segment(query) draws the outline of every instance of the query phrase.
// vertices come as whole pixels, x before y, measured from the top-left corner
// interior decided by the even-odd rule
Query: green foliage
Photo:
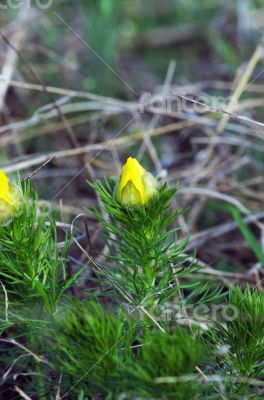
[[[195,373],[195,368],[201,361],[204,357],[204,349],[200,336],[194,337],[187,329],[181,328],[175,328],[171,335],[158,331],[147,332],[137,357],[132,364],[130,368],[130,373],[137,382],[137,385],[133,384],[136,388],[135,393],[147,398],[162,398],[166,392],[166,398],[181,399],[192,398],[198,389],[194,382],[195,378],[187,380],[187,382],[182,382],[180,377]],[[175,378],[175,383],[158,383],[159,378]]]
[[[236,312],[234,313],[234,317],[227,321],[226,327],[221,327],[220,330],[221,334],[230,347],[230,352],[236,357],[232,357],[232,362],[241,373],[248,376],[257,376],[263,369],[262,361],[264,356],[264,293],[248,287],[244,292],[237,286],[233,286],[230,290],[229,294],[230,302]]]
[[[199,338],[194,338],[185,328],[176,328],[171,335],[169,335],[159,331],[155,331],[147,334],[145,338],[146,344],[142,346],[142,361],[149,376],[153,379],[162,376],[177,376],[177,375],[190,373],[194,371],[195,367],[200,360],[202,355],[202,344]]]
[[[55,327],[55,348],[58,368],[62,371],[64,376],[73,377],[72,384],[76,383],[82,377],[80,385],[88,396],[99,390],[106,394],[117,389],[118,386],[121,382],[123,373],[121,368],[124,358],[131,354],[130,348],[133,340],[135,321],[133,324],[131,319],[123,312],[119,309],[116,314],[110,310],[105,310],[94,300],[82,302],[74,299],[61,314],[57,316]]]
[[[19,376],[21,372],[29,377],[26,381],[27,391],[34,396],[44,397],[45,391],[45,384],[42,375],[47,373],[49,362],[41,361],[45,359],[36,355],[45,353],[50,359],[49,348],[50,333],[52,326],[52,317],[56,312],[66,290],[74,283],[84,267],[70,278],[67,275],[65,267],[67,253],[70,242],[66,236],[63,248],[59,248],[58,243],[56,222],[51,215],[47,215],[45,207],[39,210],[37,196],[30,197],[30,186],[28,182],[22,186],[19,181],[23,195],[23,202],[20,212],[7,224],[0,226],[0,270],[1,294],[0,302],[1,306],[0,331],[6,335],[11,344],[4,347],[0,355],[0,361],[5,370],[11,369],[6,379],[11,378],[14,366]],[[31,374],[36,375],[36,379],[30,379]]]
[[[238,55],[236,51],[230,44],[227,40],[222,37],[214,30],[210,32],[210,40],[212,45],[222,61],[228,66],[232,72],[235,72],[237,67],[239,63],[239,59]]]
[[[195,274],[189,275],[198,268],[189,263],[184,252],[186,241],[178,242],[177,236],[178,228],[173,225],[180,211],[171,209],[171,201],[177,190],[165,184],[159,187],[158,194],[144,206],[126,207],[117,201],[115,194],[115,183],[105,179],[104,186],[100,181],[91,186],[99,193],[103,206],[102,210],[95,209],[90,212],[102,224],[105,241],[109,249],[109,255],[97,278],[103,289],[110,283],[125,292],[132,311],[130,315],[120,308],[115,297],[102,306],[91,294],[85,301],[66,297],[65,291],[74,283],[84,267],[71,278],[67,277],[65,266],[70,241],[65,239],[63,248],[59,251],[56,223],[43,207],[39,212],[37,195],[31,201],[29,183],[23,187],[24,202],[20,213],[10,223],[0,227],[0,280],[2,285],[0,329],[10,339],[16,339],[22,344],[10,340],[0,354],[0,360],[6,370],[15,368],[18,374],[32,372],[32,376],[23,383],[26,393],[35,398],[44,398],[54,393],[54,381],[58,382],[61,374],[61,393],[71,397],[97,399],[116,399],[123,395],[132,400],[137,398],[168,399],[217,399],[221,393],[227,393],[230,399],[238,399],[248,394],[257,397],[254,385],[249,386],[243,378],[261,378],[263,373],[264,341],[264,294],[248,288],[243,292],[239,287],[231,287],[229,294],[230,305],[236,310],[236,314],[216,329],[210,327],[202,340],[198,330],[175,327],[176,319],[165,320],[167,332],[157,331],[165,307],[186,307],[184,318],[188,319],[188,305],[195,306],[216,304],[223,296],[219,287],[199,283]],[[239,226],[255,252],[259,254],[256,240],[242,220],[240,215],[234,214]],[[203,376],[196,370],[197,365],[202,369],[202,373],[222,375],[221,390],[211,382],[205,382]],[[212,347],[226,344],[228,348],[224,358]],[[220,374],[220,364],[224,367]],[[17,361],[13,366],[14,356]],[[7,379],[13,376],[8,373]]]
[[[130,397],[139,396],[150,398],[161,398],[166,392],[166,398],[175,398],[184,399],[188,392],[192,394],[197,393],[198,388],[194,382],[183,383],[176,380],[183,375],[187,375],[195,372],[195,368],[204,358],[205,350],[200,337],[196,333],[194,337],[187,329],[181,328],[174,329],[171,335],[157,331],[148,330],[135,342],[136,338],[135,334],[137,325],[121,309],[117,313],[105,310],[95,301],[89,301],[81,302],[77,300],[73,300],[61,315],[56,317],[54,339],[56,367],[63,372],[62,388],[66,391],[69,387],[74,386],[73,391],[92,396],[102,394],[114,399],[122,392],[129,393]],[[170,384],[158,384],[155,379],[162,377],[174,377],[177,382]],[[133,343],[140,343],[134,347]]]
[[[24,389],[23,398],[41,399],[72,398],[95,400],[186,399],[221,400],[259,399],[263,397],[263,377],[264,295],[254,290],[231,287],[229,301],[238,311],[237,317],[216,328],[210,320],[202,340],[195,329],[178,328],[170,330],[179,320],[168,318],[167,333],[157,331],[157,326],[163,325],[164,311],[180,310],[179,318],[193,325],[198,306],[217,304],[222,298],[221,289],[210,282],[217,280],[214,275],[202,274],[203,284],[195,272],[197,268],[185,258],[185,242],[179,241],[175,218],[181,213],[170,206],[177,190],[161,184],[158,196],[144,207],[126,208],[115,200],[115,183],[107,181],[93,186],[99,192],[103,205],[102,210],[94,210],[93,214],[102,225],[109,252],[106,259],[102,253],[94,261],[101,269],[97,274],[97,285],[94,289],[95,275],[84,275],[85,283],[75,293],[83,297],[83,290],[100,295],[111,286],[126,294],[134,316],[143,317],[137,323],[121,310],[114,292],[108,292],[101,306],[89,293],[88,300],[71,300],[64,294],[86,267],[69,278],[66,271],[67,254],[70,242],[67,234],[62,250],[58,245],[58,232],[53,216],[38,208],[36,195],[31,200],[29,185],[24,188],[25,203],[19,216],[8,224],[0,227],[0,272],[1,394],[3,398],[20,398],[14,387]],[[177,0],[121,2],[117,0],[82,0],[78,2],[53,2],[48,18],[37,22],[34,48],[27,49],[26,60],[41,74],[45,73],[45,83],[53,87],[56,74],[56,86],[65,87],[65,82],[77,89],[133,99],[127,85],[131,86],[139,95],[144,88],[149,90],[163,81],[168,69],[168,60],[177,58],[177,82],[171,81],[171,85],[203,79],[195,92],[209,91],[212,95],[224,95],[224,86],[218,80],[233,81],[229,72],[235,72],[238,65],[247,60],[248,43],[247,28],[253,40],[258,39],[263,0],[245,1]],[[91,116],[91,129],[107,136],[108,132],[119,131],[120,115],[113,113],[98,99],[99,104],[83,105],[83,118],[70,121],[82,146],[86,140],[88,112],[100,108],[101,112]],[[36,117],[36,106],[41,106],[46,92],[43,87],[33,101],[27,100],[25,110],[17,107],[15,118],[22,121],[23,134],[18,136],[25,153],[39,152],[48,139],[44,136],[33,142],[27,134],[39,134],[33,125],[23,123],[24,115]],[[232,208],[232,214],[242,234],[259,261],[263,266],[264,254],[253,230],[245,224],[239,210]],[[249,149],[251,165],[232,172],[232,176],[241,175],[248,186],[261,190],[261,182],[250,179],[261,166],[262,152]],[[178,159],[171,164],[170,153],[176,150],[186,165],[193,159],[192,142],[186,135],[181,135],[174,148],[164,153],[166,166],[178,167]],[[196,224],[199,233],[210,226],[214,229],[228,218],[215,210],[215,203],[208,202]],[[222,256],[213,267],[228,272],[242,266],[239,256],[231,263]],[[67,104],[63,111],[82,116],[77,104]],[[20,8],[13,6],[3,12],[17,19]],[[0,155],[1,161],[6,161],[13,152],[12,145]],[[160,156],[164,148],[159,146],[160,135],[153,138]],[[238,189],[239,194],[253,198],[255,193]],[[208,347],[211,352],[204,348],[205,337],[211,340]],[[205,244],[199,255],[208,257]],[[27,2],[33,10],[40,1]],[[181,42],[181,32],[187,32],[187,40]],[[138,142],[129,149],[138,154]],[[11,90],[7,99],[11,105],[14,94]],[[238,130],[230,123],[225,130]],[[217,246],[216,258],[222,250],[222,246]],[[75,247],[72,258],[80,255]],[[148,314],[143,313],[142,305],[147,306]],[[204,177],[200,183],[206,185],[208,180]],[[176,142],[169,136],[167,144]],[[220,115],[213,113],[212,122]],[[215,63],[216,53],[221,65]],[[245,23],[245,38],[241,29]],[[39,133],[51,132],[52,127]],[[17,54],[18,66],[22,58]],[[69,95],[61,103],[70,101]],[[82,44],[74,32],[83,39]],[[83,262],[81,256],[75,264]],[[210,380],[216,377],[215,386]],[[259,108],[259,120],[263,114]]]
[[[27,183],[24,188],[24,199],[22,208],[19,214],[9,223],[0,227],[0,279],[6,290],[10,301],[17,301],[34,303],[39,302],[44,305],[46,310],[51,313],[55,312],[57,303],[66,289],[72,285],[81,271],[76,274],[70,279],[67,276],[65,268],[66,256],[69,245],[69,241],[66,236],[62,250],[60,251],[57,244],[57,230],[56,223],[52,217],[47,217],[45,207],[38,213],[37,195],[32,201],[30,198],[30,187]]]
[[[110,252],[108,259],[112,263],[108,271],[114,281],[130,294],[136,305],[148,298],[148,304],[152,304],[155,300],[154,295],[159,292],[158,301],[164,301],[176,290],[174,278],[192,272],[195,267],[186,263],[186,257],[183,253],[187,241],[177,242],[177,227],[171,227],[176,218],[180,214],[180,210],[174,210],[170,207],[172,199],[177,190],[165,184],[161,185],[156,196],[143,206],[131,207],[126,207],[115,198],[115,184],[105,179],[105,186],[99,181],[92,186],[98,193],[102,201],[104,212],[94,209],[89,212],[103,225],[105,241],[109,248]]]

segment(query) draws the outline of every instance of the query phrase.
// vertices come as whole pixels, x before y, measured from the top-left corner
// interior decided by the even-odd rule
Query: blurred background
[[[247,272],[247,280],[256,273],[258,259],[255,245],[261,253],[263,206],[264,193],[263,182],[263,124],[264,86],[262,37],[264,25],[264,0],[136,0],[132,1],[104,0],[91,1],[87,0],[66,1],[44,0],[2,1],[0,5],[0,105],[1,115],[0,138],[0,167],[16,178],[17,170],[23,179],[29,176],[41,199],[50,205],[57,213],[58,220],[69,223],[85,208],[96,204],[97,200],[85,181],[109,176],[115,178],[119,175],[121,166],[130,155],[138,158],[145,167],[160,178],[180,187],[174,206],[185,209],[184,215],[176,222],[182,228],[182,235],[190,235],[189,251],[197,250],[197,255],[210,268],[232,271],[236,274]],[[242,226],[246,225],[249,233],[247,237],[238,229],[230,206],[238,207]],[[100,229],[89,219],[92,244],[100,247]]]

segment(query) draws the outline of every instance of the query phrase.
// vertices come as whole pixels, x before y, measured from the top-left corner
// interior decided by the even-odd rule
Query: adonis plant
[[[134,158],[129,157],[122,169],[119,180],[104,179],[89,184],[100,197],[99,207],[87,209],[87,213],[101,224],[105,248],[92,255],[79,242],[73,228],[66,232],[57,226],[56,215],[39,206],[38,195],[31,190],[29,181],[12,182],[0,169],[0,262],[1,314],[0,319],[1,339],[0,367],[2,374],[2,394],[9,399],[100,399],[104,400],[173,399],[262,399],[259,383],[263,376],[263,295],[255,290],[244,290],[232,286],[228,292],[222,294],[210,284],[201,283],[200,277],[203,271],[186,250],[187,239],[180,234],[176,221],[182,212],[174,204],[177,189],[159,181]],[[228,320],[220,316],[217,321],[200,322],[187,312],[187,306],[211,305],[220,300],[236,310],[233,319]],[[175,306],[183,308],[180,320],[174,316],[164,319],[163,310]],[[81,260],[69,269],[72,260],[79,250],[83,252]],[[83,290],[84,280],[87,285],[87,293]],[[88,279],[85,271],[89,268]]]
[[[171,208],[171,202],[178,189],[170,187],[167,183],[159,184],[156,178],[142,167],[136,159],[130,157],[123,167],[121,175],[118,183],[106,179],[104,184],[100,181],[92,185],[99,195],[103,205],[103,213],[98,210],[93,210],[92,214],[104,226],[104,238],[109,250],[108,260],[111,265],[107,270],[108,276],[115,287],[131,304],[152,304],[157,301],[161,302],[167,299],[179,288],[177,278],[191,272],[196,266],[187,263],[184,253],[186,241],[178,242],[177,237],[178,228],[173,225],[181,210]]]

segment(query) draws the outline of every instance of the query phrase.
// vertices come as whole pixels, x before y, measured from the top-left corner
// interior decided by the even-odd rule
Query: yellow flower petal
[[[135,158],[129,157],[123,167],[118,186],[117,191],[117,196],[119,201],[124,204],[129,205],[135,205],[144,204],[150,200],[157,192],[157,181],[152,174],[145,170]]]
[[[22,198],[21,194],[17,187],[12,184],[9,180],[5,173],[0,169],[0,224],[4,223],[11,219],[15,216],[21,206]]]
[[[0,168],[0,199],[4,200],[8,202],[9,200],[9,194],[8,196],[9,190],[9,180],[8,178],[2,170]]]

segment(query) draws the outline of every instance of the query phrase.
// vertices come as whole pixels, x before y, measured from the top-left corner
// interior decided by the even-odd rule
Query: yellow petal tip
[[[132,206],[145,204],[154,196],[157,191],[157,181],[152,174],[145,170],[135,157],[129,157],[124,165],[123,165],[121,173],[117,190],[117,196],[119,201],[123,204]]]

